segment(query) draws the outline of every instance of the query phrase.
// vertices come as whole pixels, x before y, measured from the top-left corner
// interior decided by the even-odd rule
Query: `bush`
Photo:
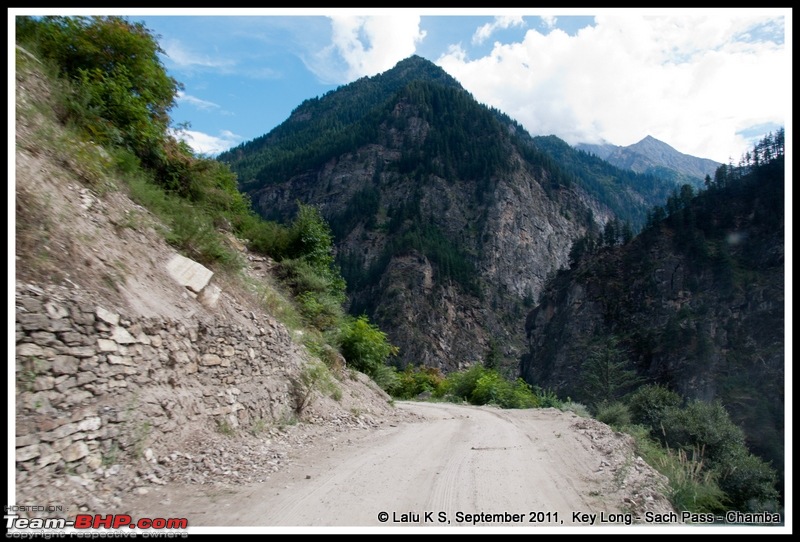
[[[604,403],[599,406],[595,417],[597,420],[610,426],[617,430],[619,430],[631,424],[631,416],[630,412],[625,404],[619,401],[609,403]]]
[[[731,421],[727,412],[719,402],[708,403],[695,401],[681,409],[673,408],[667,410],[663,419],[664,439],[667,447],[685,450],[700,449],[704,452],[708,468],[716,473],[720,487],[725,493],[732,509],[753,511],[764,510],[767,505],[772,506],[777,501],[776,476],[774,469],[746,449],[743,431]]]
[[[521,409],[532,408],[538,408],[542,406],[539,397],[533,391],[530,385],[521,378],[517,378],[513,383],[509,382],[506,394],[501,395],[501,400],[499,406],[506,408],[517,408]]]
[[[386,362],[389,357],[397,354],[400,350],[388,341],[387,335],[377,327],[369,322],[367,317],[363,315],[357,318],[349,318],[342,327],[339,340],[341,352],[350,366],[370,376],[374,375]]]
[[[238,215],[233,217],[233,227],[240,237],[246,240],[248,248],[253,251],[270,257],[275,260],[279,260],[287,253],[289,240],[289,229],[275,222],[263,220],[258,216],[251,212]]]
[[[679,511],[688,511],[698,513],[719,513],[725,511],[727,498],[725,493],[718,484],[716,473],[705,468],[702,456],[695,448],[691,456],[684,450],[679,450],[675,452],[668,450],[656,460],[656,466],[669,480],[670,485],[669,494],[670,500]]]
[[[492,404],[504,408],[535,408],[540,406],[539,399],[528,384],[521,378],[511,381],[502,376],[497,370],[488,369],[481,365],[474,365],[465,371],[449,374],[442,386],[442,394],[447,395],[454,399],[465,400],[472,404],[479,405]]]
[[[371,376],[372,380],[382,389],[388,393],[393,397],[397,397],[396,391],[400,385],[401,378],[398,374],[396,368],[392,366],[383,365],[376,367]]]
[[[697,446],[705,450],[705,456],[711,463],[715,464],[730,454],[737,448],[743,447],[745,442],[743,431],[732,422],[727,412],[719,401],[710,403],[699,401],[693,401],[684,408],[671,408],[666,410],[662,420],[664,441],[667,446],[675,449],[682,448],[690,451]]]
[[[298,375],[290,377],[292,385],[292,392],[295,404],[295,412],[300,416],[305,409],[313,403],[314,393],[318,392],[324,395],[331,396],[336,400],[340,400],[342,396],[342,392],[335,379],[326,365],[320,361],[313,360],[303,367]]]
[[[641,387],[629,396],[627,402],[632,422],[646,426],[654,436],[660,430],[662,421],[667,411],[672,408],[679,407],[682,401],[678,394],[659,385],[646,385]]]
[[[395,397],[399,399],[410,399],[418,397],[422,393],[428,392],[433,396],[439,397],[444,393],[443,389],[444,377],[438,368],[426,367],[422,366],[418,367],[408,365],[405,370],[398,374],[398,380],[396,385],[390,393]]]
[[[491,404],[499,404],[503,396],[508,394],[507,388],[509,387],[508,382],[504,380],[500,374],[493,370],[483,370],[481,375],[476,382],[469,399],[470,403],[478,405]]]
[[[584,404],[571,401],[569,398],[566,403],[565,401],[559,408],[565,412],[572,412],[578,416],[585,418],[592,418],[588,408]]]
[[[344,311],[340,302],[329,295],[324,293],[315,293],[307,291],[297,296],[297,302],[306,323],[310,326],[322,331],[332,330],[337,326],[344,316]]]
[[[476,386],[478,380],[483,374],[484,368],[479,365],[474,365],[464,371],[455,372],[447,375],[445,382],[443,386],[444,395],[462,401],[469,401]]]
[[[750,453],[743,447],[737,447],[720,461],[716,470],[720,475],[720,487],[724,490],[735,510],[755,512],[769,510],[776,511],[779,497],[776,487],[777,478],[775,470],[758,457]]]
[[[558,397],[554,391],[547,389],[542,389],[536,386],[535,393],[539,399],[540,407],[543,408],[554,408],[561,409],[564,404]]]
[[[326,273],[321,273],[308,262],[301,258],[284,260],[279,263],[277,269],[277,274],[286,285],[297,295],[308,293],[323,294],[335,289],[331,282],[331,277]]]
[[[636,453],[669,479],[669,485],[665,493],[676,510],[700,513],[718,513],[725,510],[726,496],[717,483],[718,475],[707,468],[700,449],[695,448],[689,452],[682,450],[675,451],[665,448],[650,435],[650,429],[642,425],[630,425],[625,430],[634,438]]]

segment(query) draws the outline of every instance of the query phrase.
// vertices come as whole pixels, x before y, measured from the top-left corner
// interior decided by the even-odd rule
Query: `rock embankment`
[[[268,315],[249,313],[249,324],[206,320],[193,325],[164,318],[128,317],[81,298],[76,291],[55,287],[46,290],[30,284],[16,284],[16,432],[17,504],[66,506],[73,515],[82,509],[101,511],[121,502],[128,491],[147,492],[147,487],[177,480],[194,483],[251,481],[261,479],[279,467],[286,457],[285,447],[311,438],[313,431],[290,431],[296,421],[294,378],[310,360],[307,351],[292,341],[291,331]],[[320,396],[304,414],[304,421],[335,426],[369,426],[379,423],[375,417],[391,409],[387,402],[364,403],[363,397],[379,397],[372,382],[354,372],[341,380],[342,396],[338,401]]]

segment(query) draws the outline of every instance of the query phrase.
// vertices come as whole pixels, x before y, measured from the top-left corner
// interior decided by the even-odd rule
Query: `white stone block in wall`
[[[97,307],[95,313],[98,319],[106,323],[114,326],[118,325],[119,321],[119,315],[111,312],[101,307]]]
[[[33,445],[16,449],[16,461],[19,462],[26,461],[37,457],[40,455],[39,444],[35,444]]]
[[[113,330],[110,339],[121,345],[135,343],[136,339],[124,328],[120,326],[116,326]]]
[[[167,270],[176,281],[190,290],[195,293],[200,293],[205,287],[213,276],[213,272],[204,266],[196,262],[181,255],[176,254],[167,265]]]
[[[108,339],[98,338],[97,343],[98,341],[98,348],[100,352],[115,352],[118,350],[118,346],[116,342],[112,340]]]
[[[88,455],[89,451],[87,444],[83,441],[76,441],[62,452],[62,456],[65,461],[70,462],[76,461]]]

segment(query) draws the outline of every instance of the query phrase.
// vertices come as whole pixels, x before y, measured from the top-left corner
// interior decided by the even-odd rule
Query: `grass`
[[[267,422],[262,418],[254,420],[250,427],[249,431],[253,436],[257,436],[263,433],[267,428]]]
[[[133,456],[138,459],[142,457],[147,443],[147,439],[149,436],[152,429],[152,424],[149,420],[145,420],[136,426],[133,432]]]
[[[650,437],[646,428],[634,425],[626,427],[625,431],[634,438],[637,453],[648,463],[668,479],[667,497],[678,511],[687,511],[699,513],[714,513],[725,509],[724,502],[724,493],[719,487],[713,473],[704,469],[703,449],[695,449],[691,456],[684,450],[674,451],[664,447]]]
[[[342,397],[342,391],[329,369],[323,362],[316,360],[312,360],[303,367],[298,375],[290,377],[292,388],[292,393],[295,403],[295,412],[301,416],[305,409],[313,403],[315,393],[318,392],[326,396],[331,396],[335,401],[340,401]]]
[[[216,428],[218,432],[226,436],[231,437],[235,435],[235,430],[228,420],[223,418],[224,419],[216,419]]]
[[[119,459],[119,446],[116,441],[112,441],[108,451],[102,455],[101,464],[107,468],[117,463]]]
[[[580,403],[573,402],[569,399],[561,405],[560,410],[567,412],[572,412],[580,417],[587,418],[592,418],[588,408],[584,405]]]
[[[18,373],[18,381],[25,391],[34,391],[34,386],[36,378],[45,372],[49,363],[36,356],[26,358],[25,367],[22,371]]]

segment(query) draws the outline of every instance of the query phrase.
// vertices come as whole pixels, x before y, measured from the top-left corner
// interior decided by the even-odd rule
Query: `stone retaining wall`
[[[177,437],[194,423],[214,424],[223,429],[273,423],[291,415],[294,406],[287,378],[299,370],[304,354],[292,341],[288,329],[269,317],[250,314],[246,323],[201,323],[191,326],[163,319],[130,318],[78,298],[73,292],[46,292],[32,285],[18,285],[16,297],[16,459],[18,472],[53,469],[81,474],[114,464],[118,453],[143,454],[164,436]]]

